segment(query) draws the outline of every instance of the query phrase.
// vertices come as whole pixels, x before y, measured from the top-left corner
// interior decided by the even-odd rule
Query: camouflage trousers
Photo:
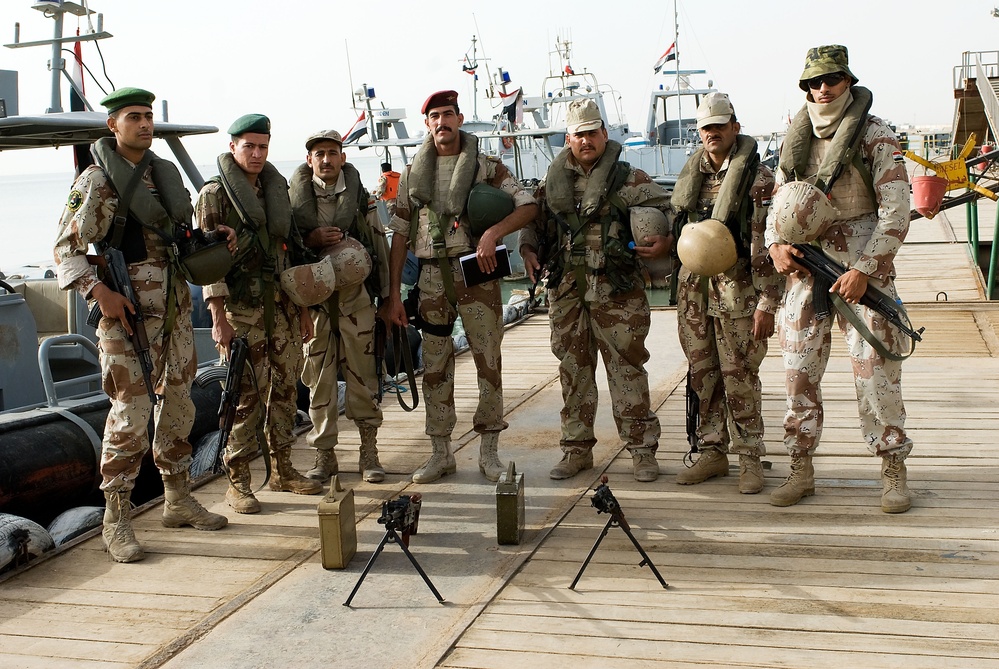
[[[862,434],[871,454],[905,456],[913,449],[904,429],[906,415],[901,393],[901,362],[888,360],[878,353],[849,322],[830,305],[831,315],[821,319],[815,317],[812,291],[813,279],[792,277],[789,282],[779,333],[786,374],[787,408],[784,423],[784,442],[789,452],[814,452],[820,440],[824,419],[820,384],[829,358],[833,314],[845,338],[851,358]],[[892,353],[903,353],[906,338],[874,311],[859,305],[850,305],[870,330]],[[892,297],[896,295],[893,282],[884,283],[871,278],[870,282]]]
[[[154,461],[161,474],[174,474],[186,471],[190,465],[192,448],[189,439],[194,420],[195,409],[190,392],[197,365],[191,319],[192,302],[187,283],[177,279],[174,294],[177,311],[169,338],[165,337],[167,263],[162,260],[129,265],[129,274],[141,304],[153,368],[151,376],[154,391],[163,397],[154,408],[148,394],[138,356],[120,321],[102,317],[97,329],[103,388],[112,402],[104,432],[100,469],[103,481],[100,489],[112,491],[128,491],[133,488],[144,454],[149,448],[148,425],[152,415],[154,427],[152,443]]]
[[[561,449],[567,453],[581,453],[590,450],[596,442],[594,427],[598,401],[596,374],[598,350],[606,368],[614,418],[619,435],[629,448],[646,447],[656,450],[661,429],[658,417],[651,411],[648,378],[644,365],[650,357],[645,345],[650,327],[650,309],[644,289],[611,296],[612,285],[602,276],[596,277],[586,294],[595,298],[583,304],[577,291],[573,272],[567,271],[556,289],[549,291],[552,353],[560,360],[559,369],[563,400],[561,415]]]
[[[457,258],[452,258],[450,264],[460,315],[476,369],[479,400],[472,420],[475,432],[498,432],[509,427],[503,418],[502,364],[501,353],[503,330],[501,295],[498,279],[470,287],[465,287]],[[422,390],[426,416],[426,434],[430,436],[450,436],[455,426],[454,389],[455,374],[454,343],[451,336],[442,337],[423,332],[422,357],[424,369]],[[440,270],[436,263],[424,261],[418,284],[420,292],[419,313],[426,322],[432,324],[445,324],[454,320],[454,310],[448,302]]]
[[[337,444],[339,411],[338,398],[338,371],[342,373],[346,386],[345,416],[359,426],[368,425],[377,428],[382,424],[382,410],[378,399],[379,379],[375,372],[374,342],[375,308],[370,305],[348,315],[339,315],[337,333],[332,330],[329,316],[325,310],[313,309],[311,313],[315,332],[313,339],[305,344],[305,358],[301,379],[310,391],[310,416],[314,425],[307,436],[308,445],[321,450],[331,449]]]
[[[723,452],[760,456],[765,455],[764,431],[759,370],[768,348],[766,340],[758,341],[753,338],[753,317],[712,316],[707,313],[705,296],[697,280],[691,283],[680,281],[678,296],[678,331],[680,343],[690,366],[691,384],[699,403],[699,426],[697,430],[698,448],[713,448]]]
[[[250,344],[247,365],[240,385],[241,395],[225,457],[226,464],[251,458],[261,446],[260,437],[265,438],[271,452],[290,448],[295,439],[292,431],[297,411],[297,383],[303,362],[303,347],[299,321],[299,307],[285,299],[275,303],[273,328],[269,341],[266,334],[263,307],[253,308],[226,301],[226,315],[237,336],[245,336]]]

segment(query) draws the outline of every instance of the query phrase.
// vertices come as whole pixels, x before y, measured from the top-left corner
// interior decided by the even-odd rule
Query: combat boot
[[[804,452],[794,451],[791,455],[791,473],[782,485],[772,492],[770,498],[770,504],[776,506],[790,506],[795,504],[803,498],[814,494],[814,472],[812,460],[812,456]]]
[[[226,527],[228,520],[225,516],[208,512],[191,494],[189,470],[181,473],[163,476],[164,492],[165,501],[162,522],[164,526],[173,528],[188,524],[198,530],[217,530]]]
[[[250,486],[251,475],[248,461],[230,462],[228,466],[228,473],[230,484],[225,496],[226,502],[236,513],[245,514],[254,514],[260,512],[261,508],[260,503],[255,497]]]
[[[289,446],[271,454],[272,468],[271,476],[268,484],[270,489],[277,492],[286,491],[304,495],[321,494],[323,489],[323,484],[319,481],[304,477],[294,467],[291,460],[291,447]]]
[[[747,455],[739,454],[740,467],[739,486],[739,492],[743,494],[755,494],[760,492],[764,486],[764,474],[762,464],[759,456],[753,455]]]
[[[338,462],[333,448],[327,449],[317,449],[315,459],[315,464],[313,468],[306,472],[305,476],[311,479],[322,481],[327,481],[334,475],[339,473]]]
[[[363,480],[367,482],[381,482],[385,480],[385,472],[379,461],[376,443],[377,439],[377,427],[365,424],[358,425],[360,438],[359,471],[362,475]]]
[[[901,513],[907,511],[911,506],[910,495],[907,485],[907,471],[904,460],[904,456],[888,455],[882,457],[882,477],[883,491],[881,501],[881,510],[886,513]]]
[[[450,447],[450,437],[432,436],[431,440],[433,451],[427,462],[413,473],[412,479],[413,483],[427,483],[435,481],[446,475],[456,473],[456,461]]]
[[[498,432],[488,432],[481,434],[479,454],[479,467],[480,471],[490,482],[494,482],[498,481],[500,476],[507,468],[498,458]]]
[[[593,457],[592,450],[588,450],[584,452],[566,452],[561,459],[550,472],[549,477],[554,480],[561,480],[573,477],[582,471],[593,468]]]
[[[683,485],[697,484],[717,476],[727,476],[729,472],[729,466],[727,454],[715,448],[703,449],[694,465],[679,472],[676,477],[676,483]]]
[[[130,496],[130,491],[105,491],[106,506],[103,521],[103,539],[105,547],[112,559],[117,562],[128,563],[144,559],[145,555],[133,532],[130,515],[131,511]]]
[[[631,454],[633,459],[633,471],[635,480],[639,482],[651,482],[657,480],[659,473],[659,466],[654,453],[651,448],[636,448],[631,450]]]

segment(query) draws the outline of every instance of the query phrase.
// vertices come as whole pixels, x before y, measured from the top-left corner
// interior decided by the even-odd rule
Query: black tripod
[[[595,489],[595,493],[591,499],[592,506],[596,507],[598,513],[609,513],[610,517],[601,532],[579,570],[569,589],[574,589],[600,544],[608,533],[611,527],[620,527],[626,534],[643,559],[638,566],[648,566],[665,590],[668,586],[639,542],[634,536],[619,504],[607,485],[607,476],[601,476],[601,485]]]
[[[379,544],[366,565],[352,591],[343,605],[349,607],[352,600],[387,543],[395,543],[399,546],[439,602],[445,601],[408,548],[409,536],[417,533],[421,498],[418,493],[411,496],[403,496],[395,500],[384,502],[382,515],[377,521],[387,527]]]

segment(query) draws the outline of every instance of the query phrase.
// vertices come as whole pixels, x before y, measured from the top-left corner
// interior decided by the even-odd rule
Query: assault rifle
[[[808,270],[815,278],[815,288],[813,292],[817,300],[820,294],[825,296],[831,286],[847,270],[842,266],[830,258],[818,247],[808,244],[793,244],[794,248],[801,252],[802,256],[795,256],[794,260]],[[904,310],[888,295],[869,283],[866,292],[860,299],[860,303],[878,313],[913,340],[913,348],[916,341],[921,341],[921,335],[926,328],[914,330]]]
[[[240,388],[249,348],[248,341],[245,337],[234,337],[230,344],[230,353],[227,372],[218,413],[219,417],[219,452],[224,454],[233,426],[241,395]]]
[[[87,259],[92,264],[103,268],[103,282],[112,290],[125,297],[132,305],[134,313],[124,310],[124,314],[131,332],[130,340],[138,358],[150,401],[155,405],[158,399],[154,391],[152,377],[153,365],[149,351],[150,347],[142,313],[142,308],[131,282],[122,251],[109,245],[99,256],[88,255]],[[102,316],[100,305],[96,301],[87,318],[87,324],[96,328]]]
[[[686,434],[689,447],[688,455],[698,451],[697,444],[697,430],[699,426],[699,417],[700,401],[692,385],[692,374],[689,366],[686,377],[685,394],[685,404]]]

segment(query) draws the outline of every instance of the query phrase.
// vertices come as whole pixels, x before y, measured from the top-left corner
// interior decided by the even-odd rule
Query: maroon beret
[[[458,93],[453,90],[442,90],[434,93],[429,96],[424,103],[421,109],[421,113],[426,115],[429,110],[437,107],[453,105],[457,106],[457,101]]]

